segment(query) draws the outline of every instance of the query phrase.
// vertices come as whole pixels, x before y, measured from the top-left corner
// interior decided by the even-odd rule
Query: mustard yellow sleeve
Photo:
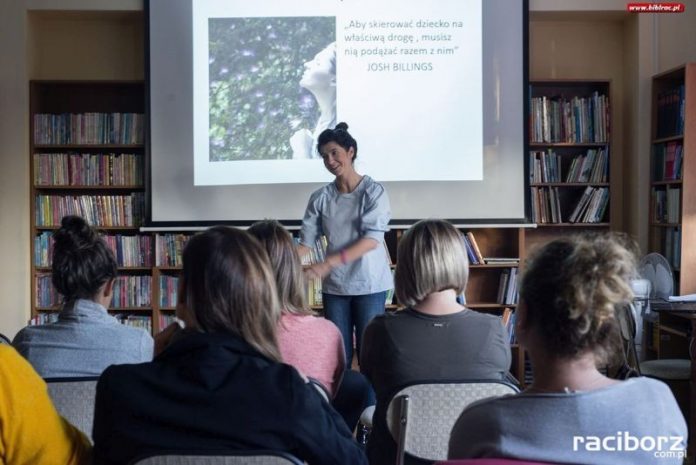
[[[0,345],[0,462],[4,465],[29,465],[33,464],[52,465],[80,465],[89,463],[91,448],[89,441],[82,433],[58,415],[48,395],[46,385],[25,359],[9,346]]]

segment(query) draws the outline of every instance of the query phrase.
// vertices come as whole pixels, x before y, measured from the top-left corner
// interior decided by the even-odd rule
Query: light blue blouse
[[[328,243],[327,255],[336,253],[350,246],[361,238],[371,238],[378,242],[379,246],[353,262],[334,268],[323,280],[322,291],[329,294],[340,295],[363,295],[385,291],[393,287],[393,280],[385,247],[382,246],[384,233],[389,230],[389,223],[391,216],[389,199],[383,186],[367,176],[363,176],[361,181],[352,193],[340,193],[333,182],[317,190],[311,195],[303,219],[300,242],[305,246],[314,247],[318,238],[325,234]]]
[[[113,364],[136,363],[151,361],[153,354],[153,339],[145,330],[123,325],[110,315],[104,307],[90,300],[79,299],[66,305],[59,315],[57,322],[51,324],[27,327],[21,330],[12,341],[17,351],[27,359],[42,378],[65,377],[99,376],[105,368]]]

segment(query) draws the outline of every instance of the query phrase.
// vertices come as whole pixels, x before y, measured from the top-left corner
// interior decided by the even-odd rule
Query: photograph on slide
[[[210,18],[208,23],[209,149],[209,162],[221,162],[252,160],[281,160],[318,158],[315,145],[319,132],[336,125],[336,18],[319,17],[270,17]]]

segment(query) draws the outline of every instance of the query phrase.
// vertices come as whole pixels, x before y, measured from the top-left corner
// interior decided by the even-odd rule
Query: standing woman
[[[304,256],[323,234],[328,242],[325,260],[308,268],[306,273],[311,277],[322,278],[323,304],[326,318],[336,324],[342,334],[346,352],[346,359],[349,365],[353,356],[353,334],[354,328],[358,354],[364,329],[373,317],[384,312],[386,292],[393,287],[393,281],[385,248],[381,245],[391,217],[389,200],[384,187],[368,176],[359,174],[354,170],[354,161],[357,156],[357,142],[348,132],[347,123],[340,123],[333,129],[327,129],[319,135],[317,146],[325,166],[335,177],[334,181],[314,192],[310,197],[302,223],[300,254]]]

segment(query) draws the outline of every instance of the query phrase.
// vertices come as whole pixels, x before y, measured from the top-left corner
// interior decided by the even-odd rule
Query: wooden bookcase
[[[650,179],[649,252],[658,252],[665,256],[672,266],[675,277],[675,293],[684,294],[696,293],[696,247],[690,246],[689,240],[696,236],[696,163],[693,159],[696,155],[696,63],[691,63],[655,76],[652,81],[652,116]]]
[[[47,246],[53,233],[58,227],[65,208],[82,209],[95,215],[90,219],[111,241],[150,241],[149,235],[140,235],[138,229],[144,196],[144,120],[136,121],[145,112],[144,85],[143,81],[31,81],[30,86],[30,141],[31,231],[32,295],[31,314],[33,318],[54,314],[60,307],[50,282],[50,255]],[[152,249],[119,258],[119,279],[143,285],[142,294],[133,303],[113,305],[109,310],[116,315],[152,318],[151,296],[147,289],[152,273],[152,265],[146,260]],[[120,287],[125,291],[127,285],[121,282]],[[39,285],[43,290],[43,296],[39,295]]]
[[[589,230],[608,230],[610,225],[611,181],[609,168],[611,155],[610,106],[610,82],[606,80],[539,80],[530,82],[529,150],[526,160],[529,166],[530,185],[531,221],[538,226],[536,230],[530,230],[527,235],[527,244],[530,249],[562,235]],[[590,191],[594,193],[594,204],[591,197],[582,213],[573,215],[584,195]]]

